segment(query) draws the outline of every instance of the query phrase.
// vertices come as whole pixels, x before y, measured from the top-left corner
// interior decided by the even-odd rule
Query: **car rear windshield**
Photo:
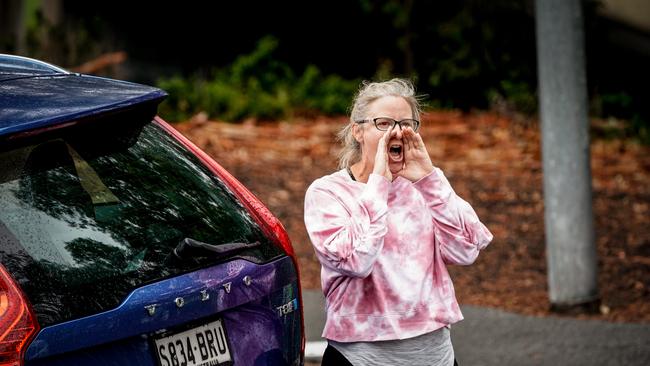
[[[18,282],[30,301],[42,327],[114,308],[136,287],[161,279],[218,263],[236,256],[259,262],[265,262],[282,255],[281,250],[270,243],[252,217],[227,187],[180,144],[155,122],[135,127],[127,121],[120,120],[71,129],[50,137],[0,151],[0,260]],[[187,241],[235,248],[223,258],[206,251],[190,251],[187,259],[180,259],[172,252]],[[238,251],[232,243],[259,244]]]

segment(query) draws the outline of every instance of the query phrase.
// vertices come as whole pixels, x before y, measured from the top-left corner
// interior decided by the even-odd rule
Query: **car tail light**
[[[286,230],[281,223],[260,200],[233,176],[206,153],[199,148],[177,130],[157,116],[155,119],[163,128],[173,136],[201,160],[203,164],[209,168],[212,172],[224,180],[247,207],[249,211],[257,221],[260,226],[293,261],[298,279],[298,283],[300,283],[300,278],[297,259]],[[304,349],[305,345],[303,308],[301,305],[302,337],[301,354],[304,354]],[[300,285],[298,288],[301,304],[302,306],[302,297]]]
[[[18,286],[2,265],[0,265],[0,366],[21,366],[24,353],[32,339],[39,330],[39,326],[36,319],[26,298]]]

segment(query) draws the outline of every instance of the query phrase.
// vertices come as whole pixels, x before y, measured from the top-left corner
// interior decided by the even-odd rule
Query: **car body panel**
[[[158,104],[167,94],[162,90],[152,87],[126,82],[76,74],[57,74],[50,76],[42,76],[0,81],[0,137],[6,135],[47,127],[52,127],[65,123],[130,108],[147,103],[153,103]]]
[[[132,292],[118,308],[102,313],[47,327],[41,330],[29,347],[26,354],[26,365],[40,365],[44,360],[53,365],[64,362],[75,364],[88,357],[97,357],[96,350],[105,349],[115,352],[127,352],[132,358],[136,354],[145,353],[137,358],[142,362],[151,361],[155,351],[151,349],[149,339],[152,334],[187,323],[217,315],[223,319],[229,338],[238,342],[230,347],[236,364],[254,364],[254,358],[281,347],[281,322],[288,314],[281,315],[276,311],[270,311],[298,297],[297,291],[286,296],[287,288],[297,279],[290,257],[283,257],[272,262],[260,265],[239,259],[144,286]],[[279,291],[283,294],[273,300],[274,304],[262,304],[264,298]],[[145,306],[157,304],[154,314],[150,316]],[[93,365],[113,364],[113,358],[105,364],[99,356]],[[179,297],[184,298],[184,305],[179,308],[174,300]],[[206,290],[209,298],[202,302],[201,290]],[[87,351],[87,347],[93,347],[92,354]],[[70,342],[70,335],[74,335],[74,343]]]

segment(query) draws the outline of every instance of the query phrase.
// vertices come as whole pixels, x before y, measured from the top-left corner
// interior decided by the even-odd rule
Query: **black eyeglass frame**
[[[413,128],[413,131],[416,132],[419,130],[420,125],[420,121],[419,121],[415,119],[405,119],[398,121],[394,119],[387,117],[377,117],[375,118],[356,121],[354,122],[360,124],[370,122],[372,121],[376,128],[381,131],[386,131],[396,125],[399,125],[400,129],[403,129],[402,124],[405,121],[414,121],[415,128]],[[383,120],[389,120],[394,121],[392,125],[386,129],[380,129],[377,125],[377,120]]]

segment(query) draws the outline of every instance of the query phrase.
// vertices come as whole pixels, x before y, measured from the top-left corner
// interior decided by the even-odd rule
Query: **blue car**
[[[0,54],[0,365],[137,365],[150,366],[265,365],[303,365],[304,327],[296,258],[285,229],[267,208],[227,171],[156,115],[158,105],[167,95],[160,89],[127,82],[73,73],[36,60]]]

